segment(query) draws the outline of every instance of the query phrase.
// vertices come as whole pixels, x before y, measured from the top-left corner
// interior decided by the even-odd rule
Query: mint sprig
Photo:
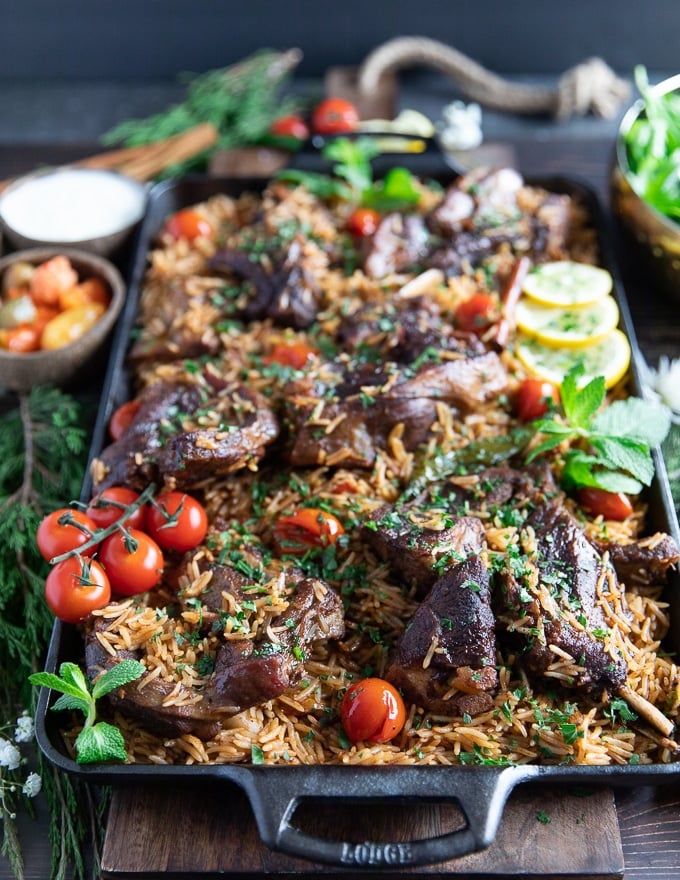
[[[651,483],[655,472],[650,450],[661,443],[669,431],[671,423],[669,411],[663,406],[634,397],[614,402],[604,408],[606,394],[605,379],[600,375],[585,384],[580,383],[585,370],[578,364],[565,377],[561,386],[560,393],[564,418],[543,418],[534,423],[535,431],[546,436],[526,456],[527,463],[566,441],[573,445],[564,453],[562,484],[567,491],[582,487],[596,487],[607,491],[636,494]]]
[[[50,688],[62,694],[52,706],[53,711],[72,710],[83,712],[86,722],[75,741],[78,764],[112,761],[125,761],[127,757],[123,737],[118,728],[103,721],[96,722],[96,702],[100,697],[137,679],[144,673],[146,668],[141,662],[129,659],[121,661],[103,674],[91,685],[78,665],[67,661],[60,665],[59,674],[40,672],[28,676],[32,685]]]

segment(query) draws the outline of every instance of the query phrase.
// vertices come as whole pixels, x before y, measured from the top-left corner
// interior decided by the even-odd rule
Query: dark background
[[[628,73],[636,62],[655,70],[672,71],[678,66],[678,38],[680,34],[680,2],[676,0],[562,0],[407,0],[242,0],[238,3],[215,0],[0,0],[0,83],[30,80],[86,80],[149,81],[173,78],[179,71],[199,71],[228,64],[260,48],[284,49],[297,45],[304,53],[300,76],[319,77],[329,65],[359,64],[370,50],[392,36],[421,34],[439,39],[502,74],[556,74],[589,56],[600,55],[616,70]]]

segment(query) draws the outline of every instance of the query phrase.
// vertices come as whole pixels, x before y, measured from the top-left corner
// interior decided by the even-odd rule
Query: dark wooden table
[[[675,785],[618,789],[615,795],[625,866],[625,880],[676,880],[680,875],[680,793]],[[577,178],[594,188],[608,208],[608,173],[612,150],[612,130],[605,130],[603,135],[592,137],[577,136],[567,127],[551,132],[550,137],[537,136],[530,125],[518,132],[513,130],[511,139],[487,145],[488,149],[513,160],[523,173],[534,176],[559,175]],[[619,259],[641,350],[650,363],[655,364],[660,355],[680,356],[680,319],[677,304],[659,294],[645,276],[641,273],[622,247]],[[15,144],[11,146],[0,145],[0,179],[29,170],[36,165],[69,161],[98,150],[96,144],[71,144],[54,146]],[[22,820],[20,824],[27,860],[26,875],[29,880],[46,880],[49,876],[49,850],[46,832],[47,818],[42,808],[35,820]],[[6,862],[0,859],[0,880],[12,878]]]

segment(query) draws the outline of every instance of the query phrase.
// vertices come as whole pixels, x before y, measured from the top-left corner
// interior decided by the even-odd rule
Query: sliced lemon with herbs
[[[578,364],[582,364],[584,372],[580,384],[586,384],[590,379],[603,375],[607,389],[613,387],[627,372],[631,357],[631,349],[627,337],[619,329],[614,329],[602,339],[594,344],[578,348],[546,346],[534,338],[518,334],[516,353],[518,358],[530,373],[560,386],[567,374]]]
[[[543,305],[528,297],[522,297],[516,306],[516,322],[520,330],[548,346],[578,347],[595,343],[604,337],[617,326],[619,319],[619,309],[612,296],[605,297],[589,305],[577,308],[560,308]]]
[[[569,261],[555,261],[537,265],[527,274],[523,286],[524,293],[541,304],[554,307],[575,308],[591,304],[607,296],[612,291],[613,281],[611,274],[605,269],[588,264]]]

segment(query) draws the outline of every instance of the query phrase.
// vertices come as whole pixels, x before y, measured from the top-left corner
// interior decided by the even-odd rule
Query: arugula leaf
[[[45,672],[34,673],[28,677],[31,684],[49,688],[62,694],[52,706],[52,711],[71,710],[81,711],[85,716],[84,725],[75,742],[78,763],[87,763],[118,760],[125,761],[126,755],[122,734],[116,727],[104,722],[96,722],[96,700],[113,690],[139,678],[147,667],[135,660],[123,660],[107,671],[91,687],[79,665],[69,662],[62,663],[59,669],[59,675]]]

